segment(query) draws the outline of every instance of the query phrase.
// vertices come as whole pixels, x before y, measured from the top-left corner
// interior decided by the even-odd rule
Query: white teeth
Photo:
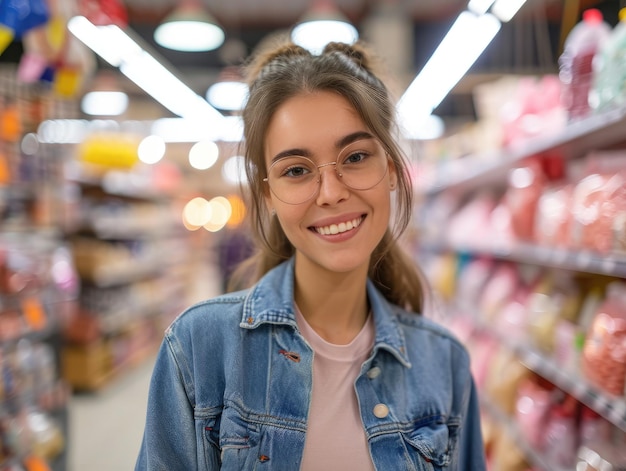
[[[363,217],[358,218],[337,224],[332,224],[328,226],[319,227],[315,227],[316,232],[323,235],[334,235],[348,231],[353,229],[357,227],[361,224]]]

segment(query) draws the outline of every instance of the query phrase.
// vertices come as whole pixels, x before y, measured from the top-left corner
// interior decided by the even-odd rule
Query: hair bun
[[[254,81],[260,74],[265,67],[274,62],[278,61],[282,62],[285,60],[295,57],[310,57],[311,55],[309,51],[302,47],[290,42],[272,48],[271,45],[258,53],[247,69],[247,76],[250,81]]]
[[[349,58],[357,65],[364,68],[370,72],[372,65],[367,51],[364,46],[359,43],[350,44],[339,42],[329,42],[324,48],[322,54],[330,54],[335,52],[343,54]]]

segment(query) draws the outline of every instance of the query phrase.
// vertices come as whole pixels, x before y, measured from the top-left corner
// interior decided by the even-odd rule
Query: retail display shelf
[[[153,301],[146,301],[142,303],[135,303],[122,310],[117,310],[110,314],[104,313],[99,313],[101,320],[102,335],[114,335],[130,328],[133,321],[140,319],[156,316],[160,313],[160,309],[168,301],[165,299],[156,299]]]
[[[591,385],[583,378],[574,372],[565,370],[553,360],[526,345],[509,345],[527,367],[552,383],[604,417],[620,429],[626,432],[626,399],[622,397],[616,397],[602,391]]]
[[[534,448],[523,436],[516,423],[512,420],[501,410],[489,400],[482,398],[480,402],[481,410],[501,425],[509,436],[520,448],[527,459],[531,461],[532,465],[539,470],[546,471],[574,471],[573,469],[560,467],[552,463],[539,451]]]
[[[491,245],[462,245],[433,242],[423,246],[437,252],[451,251],[459,253],[466,253],[478,256],[488,256],[498,259],[531,264],[586,273],[590,273],[622,278],[626,277],[626,253],[615,253],[603,254],[589,250],[542,246],[534,244],[516,242],[509,244],[492,243]]]
[[[479,155],[469,156],[448,162],[438,167],[438,175],[431,185],[419,189],[425,196],[434,195],[451,188],[460,189],[478,188],[482,185],[504,185],[509,170],[524,159],[531,156],[548,152],[558,152],[563,158],[572,159],[584,156],[587,152],[600,148],[607,148],[626,141],[626,106],[625,106],[570,123],[559,133],[531,138],[501,150]]]
[[[87,225],[85,229],[92,230],[99,239],[140,239],[153,238],[156,236],[164,236],[174,231],[174,225],[157,219],[156,223],[146,224],[129,217],[114,218],[110,217],[106,218],[94,219]]]
[[[472,319],[472,323],[481,331],[498,339],[499,343],[512,351],[527,368],[550,382],[602,416],[621,430],[626,431],[626,398],[613,396],[592,385],[578,373],[570,370],[560,365],[546,354],[539,351],[531,345],[508,340],[506,335],[498,332],[493,328],[478,320]],[[462,312],[473,312],[464,307]]]
[[[150,277],[157,276],[162,270],[163,266],[162,261],[155,258],[146,258],[126,261],[122,262],[113,262],[94,266],[89,273],[81,272],[81,276],[87,281],[94,283],[98,287],[103,288],[126,284]]]

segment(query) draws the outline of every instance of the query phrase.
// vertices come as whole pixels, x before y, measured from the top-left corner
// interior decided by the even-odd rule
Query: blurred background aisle
[[[132,374],[125,374],[107,388],[97,394],[79,394],[72,397],[69,404],[69,471],[106,471],[121,470],[128,471],[133,470],[142,437],[150,376],[154,362],[151,357],[133,370]]]

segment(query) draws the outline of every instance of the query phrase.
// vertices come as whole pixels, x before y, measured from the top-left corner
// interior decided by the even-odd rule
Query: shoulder
[[[166,337],[195,334],[219,331],[224,328],[237,328],[241,319],[242,308],[248,292],[246,290],[222,295],[196,303],[186,309],[180,314],[176,318],[168,327],[165,333]]]

